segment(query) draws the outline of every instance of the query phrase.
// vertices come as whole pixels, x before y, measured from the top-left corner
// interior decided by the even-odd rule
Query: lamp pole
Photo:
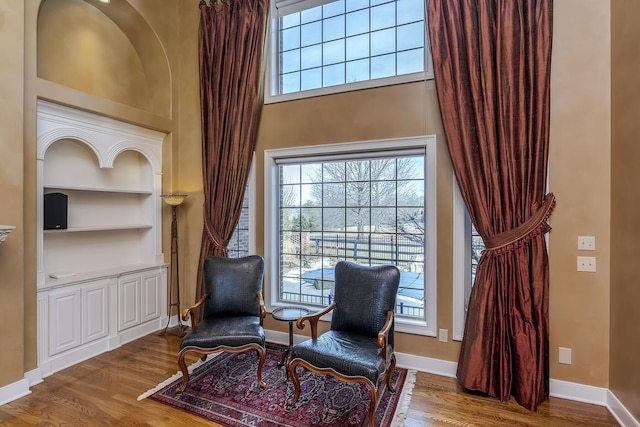
[[[188,326],[182,323],[180,309],[179,263],[178,242],[177,213],[177,207],[183,202],[187,195],[183,194],[166,194],[160,196],[167,204],[171,206],[172,217],[171,226],[171,259],[169,285],[169,296],[168,317],[167,324],[164,329],[159,335],[173,334],[180,337],[185,336]],[[177,308],[178,322],[176,326],[168,329],[170,321],[173,306]],[[176,301],[173,301],[173,285],[175,281],[176,291]]]

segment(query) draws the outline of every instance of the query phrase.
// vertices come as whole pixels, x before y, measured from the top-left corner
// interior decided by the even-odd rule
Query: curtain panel
[[[479,262],[469,304],[457,373],[458,382],[466,389],[481,392],[504,401],[513,396],[519,404],[533,411],[549,396],[549,334],[548,307],[549,273],[545,234],[550,230],[548,220],[555,203],[554,195],[546,194],[549,126],[550,72],[552,28],[552,0],[428,0],[427,15],[436,85],[445,134],[457,181],[472,221],[487,246]]]
[[[203,295],[203,261],[209,256],[228,256],[227,247],[241,214],[243,199],[255,147],[264,94],[264,59],[265,40],[270,0],[226,0],[209,4],[205,0],[200,1],[199,53],[203,178],[204,182],[204,221],[196,291],[196,301]]]

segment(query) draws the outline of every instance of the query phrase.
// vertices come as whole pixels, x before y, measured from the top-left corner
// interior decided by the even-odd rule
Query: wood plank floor
[[[56,373],[32,388],[31,394],[0,407],[0,426],[34,426],[154,426],[208,426],[217,425],[198,417],[149,399],[137,401],[137,396],[174,374],[178,369],[176,360],[179,338],[172,336],[159,336],[152,334],[109,352]],[[405,426],[410,427],[435,426],[492,426],[618,426],[615,420],[604,407],[550,397],[535,413],[523,409],[512,400],[504,403],[492,399],[466,394],[459,390],[454,379],[423,373],[418,373]]]

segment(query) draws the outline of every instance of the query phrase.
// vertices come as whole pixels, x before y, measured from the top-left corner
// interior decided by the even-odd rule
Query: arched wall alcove
[[[37,25],[37,77],[83,92],[130,106],[164,117],[171,117],[171,82],[169,65],[165,52],[157,36],[149,24],[134,7],[125,0],[113,0],[108,5],[97,1],[71,0],[42,0],[39,11]]]

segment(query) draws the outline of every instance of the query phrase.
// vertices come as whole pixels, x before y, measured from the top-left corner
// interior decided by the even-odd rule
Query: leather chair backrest
[[[332,315],[331,330],[356,333],[375,338],[384,325],[387,317],[387,312],[395,310],[396,299],[400,278],[400,273],[397,267],[389,265],[383,266],[367,266],[345,261],[339,261],[335,267],[335,285],[334,294],[336,305]]]
[[[251,255],[241,258],[211,257],[205,258],[204,269],[204,292],[210,296],[204,303],[203,318],[213,316],[217,317],[224,316],[260,316],[260,305],[257,296],[257,292],[262,290],[262,286],[264,270],[264,259],[258,255]]]

